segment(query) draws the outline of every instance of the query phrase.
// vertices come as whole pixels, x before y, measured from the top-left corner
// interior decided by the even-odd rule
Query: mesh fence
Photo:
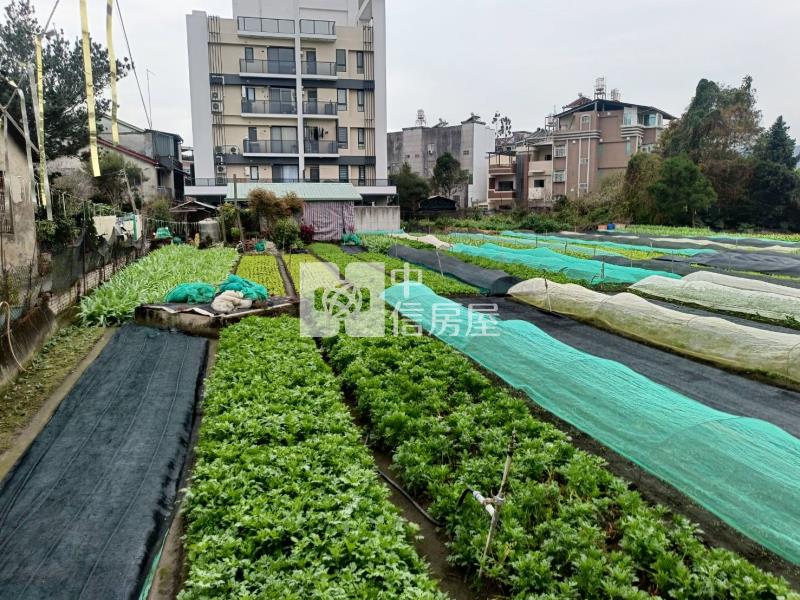
[[[775,293],[774,288],[783,287],[772,285],[768,291],[764,289],[753,289],[757,284],[770,285],[762,282],[746,283],[739,283],[737,288],[730,286],[727,282],[711,281],[690,276],[679,280],[656,276],[652,276],[637,282],[630,289],[651,297],[698,306],[721,312],[725,312],[744,316],[748,318],[760,318],[775,321],[800,322],[800,304],[793,288],[784,288],[787,292]]]
[[[607,283],[620,284],[631,284],[655,274],[671,278],[677,278],[680,276],[664,271],[655,271],[606,263],[602,261],[578,258],[558,253],[548,248],[518,249],[511,249],[492,244],[487,244],[477,247],[457,243],[450,251],[506,263],[519,264],[554,273],[561,273],[573,279],[593,284]]]
[[[557,284],[540,278],[525,281],[510,289],[509,294],[522,301],[542,309],[572,317],[676,352],[737,369],[758,371],[800,383],[800,335],[772,331],[731,322],[721,318],[695,315],[660,306],[630,293],[607,295],[573,284]]]
[[[421,284],[405,284],[392,287],[385,292],[386,301],[440,339],[448,343],[529,396],[535,402],[668,483],[747,536],[795,564],[800,562],[800,439],[765,421],[741,417],[715,410],[656,383],[618,363],[592,356],[559,342],[530,323],[519,321],[500,321],[440,297]],[[446,323],[440,323],[442,313],[447,315]]]

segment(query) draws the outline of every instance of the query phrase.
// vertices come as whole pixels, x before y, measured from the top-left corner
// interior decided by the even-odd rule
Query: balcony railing
[[[296,65],[294,61],[267,60],[259,59],[254,59],[250,60],[242,58],[239,62],[240,73],[271,74],[277,74],[296,75]]]
[[[284,19],[249,17],[238,17],[237,20],[238,31],[272,34],[279,34],[294,35],[295,31],[295,24],[294,20]]]
[[[243,140],[243,152],[246,154],[299,154],[299,145],[297,140]]]
[[[287,183],[307,182],[338,183],[348,183],[358,187],[383,187],[395,185],[388,179],[365,178],[347,179],[321,179],[317,180],[307,179],[300,180],[296,179],[287,179],[263,178],[256,180],[251,180],[245,177],[241,177],[237,181],[251,183],[255,182],[262,183]],[[213,178],[185,178],[185,185],[202,187],[209,186],[219,186],[226,185],[234,181],[233,177],[220,176]],[[247,147],[245,142],[243,147]]]
[[[242,99],[242,113],[259,114],[297,114],[297,106],[295,102],[275,100],[252,100]]]
[[[311,102],[303,102],[303,112],[307,115],[321,115],[336,116],[338,113],[338,106],[336,102],[309,101]]]
[[[337,76],[336,66],[337,65],[333,62],[307,61],[303,61],[301,67],[303,75],[330,76]]]
[[[499,200],[502,199],[508,199],[513,200],[515,197],[515,191],[501,191],[492,189],[488,189],[488,197],[490,200],[495,199]]]
[[[331,36],[335,35],[335,21],[320,20],[300,19],[300,33],[308,35],[324,35]]]
[[[305,153],[314,154],[338,154],[338,145],[336,141],[320,140],[306,140],[304,145]]]

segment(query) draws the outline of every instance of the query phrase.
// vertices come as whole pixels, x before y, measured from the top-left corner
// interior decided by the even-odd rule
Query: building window
[[[503,180],[497,182],[497,191],[506,192],[512,191],[513,193],[514,187],[514,180]]]
[[[589,186],[588,182],[581,182],[578,187],[579,191],[584,192],[588,192],[588,188]]]
[[[588,165],[589,163],[589,158],[587,157],[581,157],[580,160],[580,164],[583,165]]]
[[[626,154],[629,155],[632,153],[632,144],[630,139],[629,139],[627,140],[626,141]]]
[[[358,112],[364,112],[365,108],[365,92],[362,90],[356,90],[357,100],[357,108]]]
[[[464,156],[469,156],[470,154],[470,150],[464,150],[463,153]]]
[[[249,169],[249,179],[252,181],[257,181],[259,178],[259,167],[257,166],[250,166]]]
[[[296,165],[272,165],[272,178],[273,182],[297,182],[299,179],[299,167]]]
[[[309,180],[313,182],[320,182],[320,169],[319,165],[313,165],[309,167]]]
[[[427,145],[427,152],[430,156],[434,155],[435,151],[435,144],[431,143]]]
[[[257,141],[257,128],[255,127],[248,127],[248,141]]]
[[[348,146],[348,131],[346,127],[337,127],[337,136],[338,148],[342,149],[346,149]]]
[[[339,165],[339,182],[349,182],[349,167],[346,165]]]
[[[357,73],[362,75],[365,71],[364,64],[364,51],[357,51],[356,54]]]
[[[344,89],[337,89],[337,106],[339,111],[347,111],[347,98],[348,90]]]
[[[544,159],[546,161],[550,161],[553,159],[553,155],[551,154],[545,154]]]
[[[296,74],[295,51],[293,47],[282,47],[272,46],[267,48],[267,72],[277,74]]]
[[[358,149],[364,149],[365,147],[365,128],[358,128],[357,131],[357,135]]]
[[[336,49],[336,72],[345,72],[347,69],[347,51],[344,49]]]
[[[255,101],[256,97],[256,92],[255,87],[245,87],[244,90],[244,96],[246,100],[250,102]]]
[[[562,145],[564,146],[556,146],[554,149],[554,157],[566,157],[567,153],[567,150],[566,145]]]
[[[554,171],[553,176],[553,181],[561,183],[565,182],[565,171],[561,170],[559,171]]]
[[[244,50],[244,57],[246,61],[251,62],[254,60],[254,49],[251,47],[245,47]]]
[[[366,166],[364,165],[359,165],[358,168],[358,185],[362,185],[362,186],[366,184]]]
[[[586,114],[581,116],[581,129],[582,129],[591,125],[591,116],[590,114]]]
[[[534,182],[534,188],[544,188],[545,186],[545,180],[543,179],[535,179]]]

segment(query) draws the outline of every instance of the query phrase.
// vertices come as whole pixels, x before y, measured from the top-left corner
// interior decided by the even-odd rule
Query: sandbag
[[[539,308],[578,319],[600,327],[674,351],[725,366],[743,370],[752,370],[783,377],[794,382],[800,382],[800,335],[771,331],[730,322],[721,318],[693,315],[657,305],[633,294],[627,293],[607,295],[573,284],[558,284],[539,278],[522,282],[509,289],[509,295]]]

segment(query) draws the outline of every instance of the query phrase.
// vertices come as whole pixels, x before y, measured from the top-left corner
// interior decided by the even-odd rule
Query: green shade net
[[[215,286],[202,282],[194,282],[192,283],[184,283],[180,284],[171,290],[165,297],[164,301],[168,303],[191,303],[204,304],[212,302],[216,292]]]
[[[565,244],[548,241],[543,238],[530,238],[502,236],[496,236],[484,234],[478,234],[462,233],[458,232],[449,234],[450,238],[457,239],[468,239],[500,244],[505,243],[513,244],[519,246],[541,247],[548,248],[558,251],[565,249]],[[620,253],[589,246],[575,245],[568,245],[567,248],[570,253],[586,255],[586,257],[605,256],[623,256]]]
[[[394,286],[383,293],[387,302],[435,336],[448,343],[529,396],[536,403],[678,489],[742,533],[793,563],[800,563],[800,441],[778,427],[764,421],[732,415],[711,408],[656,383],[621,364],[584,353],[554,339],[529,322],[505,321],[474,311],[439,296],[421,284],[409,283]]]
[[[671,273],[605,263],[598,260],[578,258],[556,252],[548,248],[512,249],[492,244],[484,244],[478,247],[461,244],[456,244],[450,251],[511,264],[520,264],[533,268],[555,273],[561,273],[573,279],[592,284],[608,283],[615,284],[632,284],[652,275],[658,275],[671,278],[680,278],[680,276]]]
[[[236,275],[229,275],[227,279],[221,284],[219,288],[221,292],[228,291],[234,291],[241,292],[246,299],[257,301],[263,301],[268,299],[268,290],[264,286]]]
[[[666,255],[671,255],[694,256],[700,254],[712,254],[716,251],[708,249],[697,249],[689,248],[677,249],[661,248],[649,246],[632,244],[627,244],[598,240],[586,240],[566,237],[546,235],[541,235],[510,231],[503,231],[502,236],[524,239],[537,239],[542,241],[573,245],[596,246],[609,249],[632,250],[647,252],[654,252]]]

